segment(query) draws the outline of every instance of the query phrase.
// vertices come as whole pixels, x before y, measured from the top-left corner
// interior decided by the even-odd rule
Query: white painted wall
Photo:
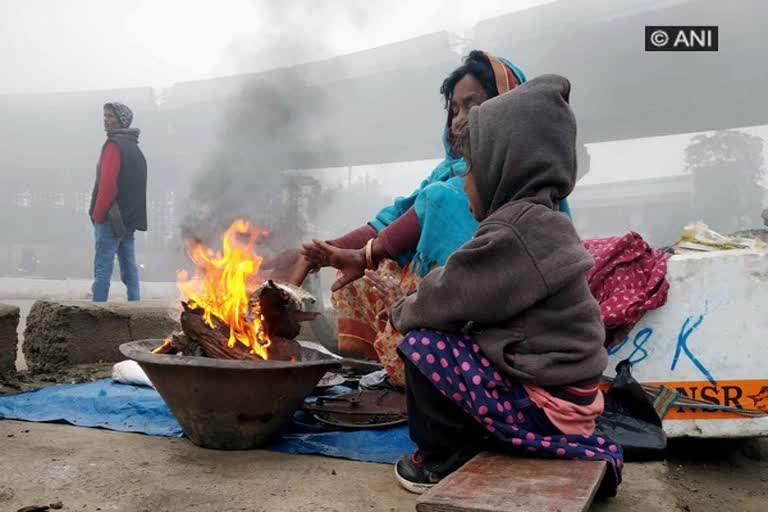
[[[627,358],[634,362],[632,372],[639,382],[658,383],[685,383],[698,394],[704,387],[706,396],[724,400],[726,391],[731,400],[736,399],[746,408],[756,408],[755,401],[747,395],[757,395],[762,387],[768,395],[768,370],[766,334],[768,330],[768,251],[721,251],[713,253],[699,253],[673,256],[669,261],[668,278],[671,285],[668,303],[661,309],[648,313],[630,334],[623,344],[612,349],[609,366],[610,373],[620,360]],[[664,428],[669,436],[732,437],[768,435],[768,417],[759,419],[704,419],[665,419]],[[768,397],[756,403],[768,409]],[[739,382],[749,384],[739,388]]]

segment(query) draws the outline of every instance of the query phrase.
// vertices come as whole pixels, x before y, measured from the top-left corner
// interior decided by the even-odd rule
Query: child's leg
[[[485,442],[485,433],[476,421],[463,411],[460,407],[444,396],[435,387],[412,362],[405,359],[406,394],[409,422],[410,437],[417,444],[425,468],[436,475],[444,476],[456,470],[480,451]]]
[[[620,472],[623,462],[620,446],[603,437],[564,434],[550,421],[544,410],[535,405],[525,388],[520,382],[503,377],[483,355],[480,346],[467,336],[458,336],[420,328],[406,334],[398,349],[405,364],[409,421],[411,437],[423,452],[420,465],[416,456],[398,462],[396,473],[401,484],[410,492],[422,492],[468,460],[479,449],[501,450],[521,454],[564,459],[601,460],[611,463],[614,485],[620,481]]]

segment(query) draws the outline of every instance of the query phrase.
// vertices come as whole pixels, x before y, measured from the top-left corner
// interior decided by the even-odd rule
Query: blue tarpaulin
[[[110,378],[88,383],[54,386],[16,395],[0,396],[0,419],[9,419],[38,422],[63,422],[82,427],[94,427],[126,432],[133,432],[159,436],[182,437],[184,432],[158,393],[151,388],[114,383]],[[403,455],[411,452],[415,447],[409,438],[406,426],[372,430],[342,431],[330,430],[321,425],[303,422],[303,413],[298,412],[284,430],[282,439],[265,448],[286,453],[305,454],[317,454],[367,462],[394,463]]]
[[[142,433],[159,436],[182,437],[183,431],[167,406],[158,393],[152,388],[119,384],[113,383],[111,379],[104,379],[88,383],[53,386],[15,395],[0,396],[0,418],[39,422],[64,422],[83,427],[98,427],[117,431]]]

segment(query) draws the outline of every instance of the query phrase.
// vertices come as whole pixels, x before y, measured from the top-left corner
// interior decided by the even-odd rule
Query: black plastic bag
[[[631,363],[625,359],[616,366],[617,375],[606,395],[604,412],[597,420],[596,435],[604,436],[623,446],[625,459],[631,461],[659,460],[664,458],[668,439],[662,428],[662,422],[649,399],[640,385],[631,375]]]

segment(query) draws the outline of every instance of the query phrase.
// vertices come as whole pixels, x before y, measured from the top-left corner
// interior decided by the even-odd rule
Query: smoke
[[[188,211],[182,223],[184,236],[197,238],[209,243],[225,230],[234,219],[241,217],[264,227],[279,237],[279,245],[297,242],[303,234],[299,208],[300,184],[290,178],[285,171],[307,165],[301,148],[289,148],[285,142],[295,140],[297,132],[311,134],[308,127],[324,114],[325,103],[322,94],[314,94],[309,98],[300,98],[299,91],[303,80],[294,73],[286,73],[287,84],[280,85],[256,79],[249,80],[241,92],[229,105],[223,128],[220,130],[218,146],[202,174],[196,180],[187,205]],[[325,139],[323,142],[331,152],[331,140]]]
[[[224,66],[242,70],[269,69],[268,73],[254,74],[239,78],[239,90],[224,106],[225,113],[215,149],[200,176],[195,180],[181,225],[182,235],[212,244],[235,218],[244,218],[269,230],[272,234],[267,243],[268,248],[276,250],[296,245],[306,237],[308,218],[309,202],[319,186],[312,178],[292,176],[287,171],[317,167],[316,154],[327,160],[338,153],[341,142],[320,128],[330,113],[327,95],[323,88],[312,85],[320,77],[314,76],[312,66],[289,66],[285,63],[306,62],[334,54],[331,42],[333,31],[341,25],[366,22],[366,10],[355,4],[343,11],[328,4],[313,4],[310,11],[299,3],[263,2],[266,33],[235,37],[224,59]]]
[[[0,18],[0,43],[11,50],[2,55],[5,82],[0,87],[0,136],[4,143],[0,158],[0,274],[63,278],[92,276],[93,232],[87,213],[97,158],[102,145],[101,104],[117,100],[132,107],[149,168],[149,232],[136,234],[143,280],[169,281],[186,259],[178,235],[200,238],[213,247],[234,218],[242,216],[273,231],[270,250],[294,245],[314,235],[333,238],[367,220],[393,196],[407,194],[430,173],[441,153],[439,134],[445,119],[437,90],[443,78],[467,51],[477,47],[508,58],[532,77],[549,71],[565,75],[572,82],[572,101],[585,147],[579,147],[579,182],[570,200],[576,225],[584,238],[611,236],[635,229],[656,246],[674,242],[685,223],[701,219],[720,231],[763,226],[760,214],[768,204],[768,178],[746,180],[736,193],[736,178],[762,169],[753,152],[743,150],[732,164],[738,146],[731,140],[714,164],[686,171],[686,152],[696,135],[736,130],[768,141],[768,115],[763,97],[768,79],[762,21],[768,5],[760,0],[746,0],[740,10],[722,2],[636,0],[632,2],[556,2],[501,16],[506,11],[540,3],[535,0],[471,2],[465,0],[371,3],[357,0],[257,2],[234,0],[223,7],[202,1],[187,10],[179,0],[164,2],[131,1],[129,6],[75,8],[75,0],[63,7],[51,0],[44,18],[30,2],[10,2]],[[720,49],[716,52],[644,53],[644,26],[676,24],[720,26]],[[457,50],[442,29],[468,36]],[[358,183],[365,165],[374,166],[368,186]],[[342,180],[347,186],[327,190]],[[323,175],[321,191],[314,178]],[[345,165],[348,169],[317,169]]]

